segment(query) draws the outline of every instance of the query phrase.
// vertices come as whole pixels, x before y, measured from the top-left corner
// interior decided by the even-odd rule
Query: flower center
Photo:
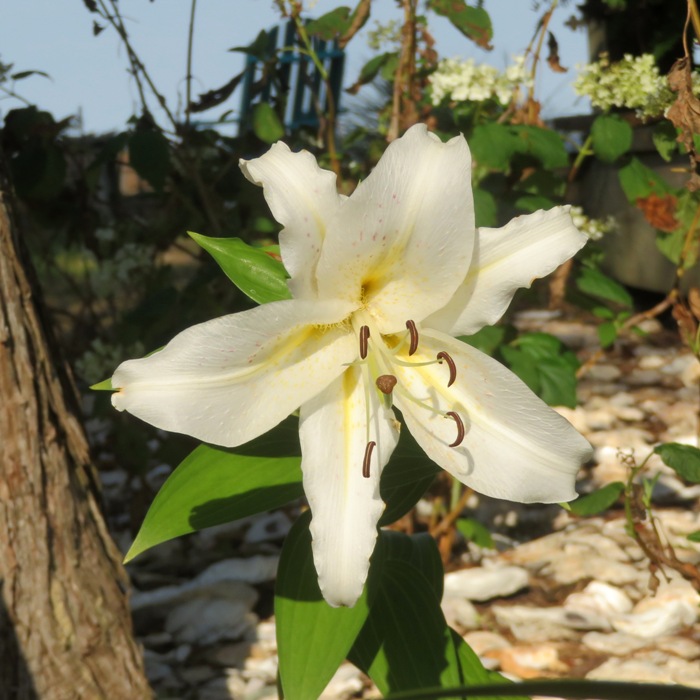
[[[446,381],[446,387],[452,386],[457,376],[457,368],[453,359],[447,351],[439,351],[434,360],[421,361],[401,359],[398,355],[402,351],[410,357],[417,353],[420,343],[420,336],[415,322],[410,319],[406,321],[406,332],[390,336],[382,336],[374,326],[368,314],[359,311],[353,318],[353,326],[358,337],[359,349],[359,359],[356,363],[363,367],[364,376],[367,435],[362,470],[363,477],[369,478],[371,462],[377,443],[369,437],[371,392],[375,388],[381,395],[381,399],[387,408],[392,407],[394,394],[417,405],[431,413],[453,421],[456,425],[456,439],[448,445],[455,448],[463,442],[466,432],[464,422],[456,410],[441,411],[423,399],[417,397],[398,379],[396,368],[414,368],[437,364],[445,364],[449,371]]]

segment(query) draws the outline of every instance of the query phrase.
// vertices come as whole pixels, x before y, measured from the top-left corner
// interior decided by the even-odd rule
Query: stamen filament
[[[406,326],[409,331],[410,335],[409,356],[414,354],[417,350],[418,347],[419,337],[415,322],[412,320],[406,320]]]
[[[450,375],[449,380],[447,386],[449,387],[453,384],[456,379],[457,372],[455,362],[447,352],[442,351],[437,354],[438,361],[444,360],[448,365],[450,371]]]
[[[370,336],[370,331],[369,326],[363,325],[360,329],[359,335],[360,355],[361,359],[366,359],[368,352],[368,340]]]
[[[367,443],[363,460],[362,475],[365,478],[370,478],[370,467],[371,459],[374,447],[376,447],[376,441],[371,441]]]
[[[455,441],[448,446],[452,447],[456,447],[461,444],[465,436],[465,427],[463,422],[461,418],[455,411],[446,412],[445,416],[452,418],[456,422],[457,426],[458,435]]]

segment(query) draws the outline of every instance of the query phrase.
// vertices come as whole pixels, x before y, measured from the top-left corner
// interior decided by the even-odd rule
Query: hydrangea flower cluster
[[[607,55],[603,53],[599,61],[578,68],[580,73],[574,84],[574,90],[578,95],[588,97],[591,101],[592,106],[607,111],[614,107],[636,109],[639,117],[653,117],[661,115],[669,107],[673,100],[673,94],[667,84],[665,78],[661,76],[653,55],[647,54],[636,56],[628,54],[619,62],[611,63]]]
[[[430,77],[432,100],[433,105],[439,105],[446,97],[457,102],[469,101],[478,102],[494,99],[504,106],[511,102],[514,92],[519,86],[530,87],[532,83],[532,76],[525,66],[525,56],[515,56],[511,65],[502,73],[495,67],[485,64],[478,64],[472,59],[463,60],[455,59],[447,59],[440,61],[436,70]]]
[[[599,219],[591,218],[586,215],[581,207],[573,205],[570,209],[570,214],[575,227],[585,234],[592,240],[599,240],[605,235],[617,229],[618,224],[616,220],[613,216],[609,216],[604,219]]]

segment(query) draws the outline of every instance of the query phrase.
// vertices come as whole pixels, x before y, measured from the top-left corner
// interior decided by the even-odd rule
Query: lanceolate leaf
[[[241,447],[229,449],[200,445],[174,471],[157,494],[125,559],[126,562],[153,546],[182,535],[211,526],[221,524],[279,507],[303,495],[301,477],[297,419],[289,418],[272,431]]]
[[[239,238],[216,238],[190,232],[190,236],[213,257],[227,276],[239,289],[256,302],[263,303],[292,298],[286,283],[287,274],[281,261],[264,250],[247,244]]]
[[[579,498],[568,504],[568,510],[579,516],[589,516],[597,514],[607,509],[615,503],[624,489],[624,483],[620,482],[613,482],[597,490]]]
[[[311,550],[311,536],[309,530],[310,514],[308,510],[296,523],[286,538],[279,564],[275,596],[275,611],[281,685],[286,700],[306,700],[319,697],[326,685],[345,658],[369,614],[368,585],[357,603],[351,608],[329,606],[323,599],[319,588]],[[380,577],[381,563],[381,547],[376,548],[371,571]]]

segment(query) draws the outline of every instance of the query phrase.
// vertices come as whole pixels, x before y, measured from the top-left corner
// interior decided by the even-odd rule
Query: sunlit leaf
[[[303,495],[301,476],[297,418],[289,418],[273,430],[243,446],[229,449],[200,445],[175,469],[157,494],[125,559],[129,561],[142,552],[156,545],[181,535],[277,508]]]
[[[263,249],[251,246],[238,238],[221,238],[209,237],[192,232],[188,232],[195,242],[210,254],[230,280],[246,295],[260,304],[291,298],[287,283],[287,273],[281,261]]]
[[[254,106],[252,121],[254,133],[258,138],[266,143],[271,144],[283,138],[285,133],[284,128],[277,114],[274,110],[271,105],[266,102],[261,102]]]

